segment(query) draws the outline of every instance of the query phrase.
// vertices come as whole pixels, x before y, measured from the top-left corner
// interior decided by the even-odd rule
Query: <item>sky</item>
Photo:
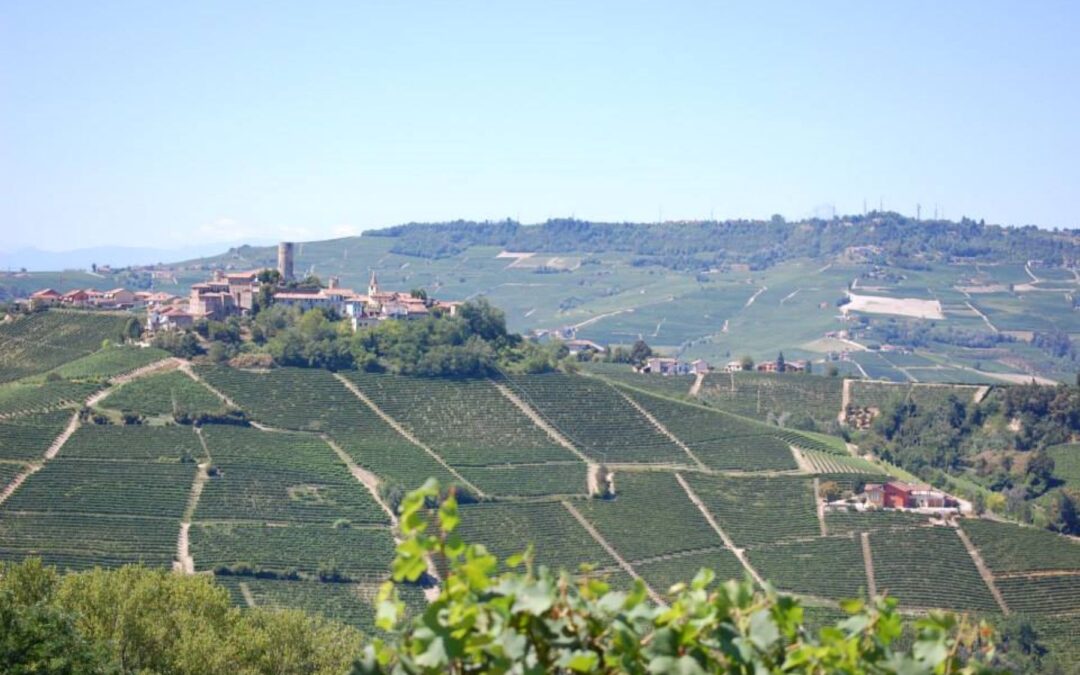
[[[0,250],[29,246],[53,250],[106,245],[171,247],[220,241],[329,238],[410,221],[513,218],[532,223],[552,217],[642,221],[861,213],[866,207],[957,218],[963,215],[1004,224],[1080,228],[1080,2],[974,0],[881,2],[529,2],[328,2],[141,2],[13,1],[0,3]]]

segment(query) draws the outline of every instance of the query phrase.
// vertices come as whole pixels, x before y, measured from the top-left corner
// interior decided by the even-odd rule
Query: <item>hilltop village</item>
[[[240,272],[214,271],[211,279],[192,285],[188,297],[149,291],[130,291],[121,287],[107,291],[78,289],[62,293],[50,288],[41,289],[31,294],[25,303],[30,309],[49,306],[111,310],[146,309],[145,331],[151,333],[192,328],[198,320],[220,321],[253,313],[261,302],[307,311],[318,308],[348,319],[354,331],[389,319],[419,319],[437,310],[453,315],[460,303],[435,301],[420,293],[384,290],[380,286],[376,273],[372,272],[365,294],[340,287],[337,277],[331,277],[326,287],[307,281],[297,281],[294,269],[294,243],[282,241],[278,247],[277,269],[258,269]]]

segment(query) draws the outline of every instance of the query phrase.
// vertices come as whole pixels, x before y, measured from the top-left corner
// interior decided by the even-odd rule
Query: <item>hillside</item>
[[[658,350],[721,364],[746,354],[759,361],[783,351],[787,357],[812,359],[822,370],[835,365],[842,373],[892,381],[988,384],[1027,380],[1033,375],[1072,382],[1076,370],[1077,346],[1072,337],[1080,332],[1075,266],[1080,250],[1075,233],[1003,228],[971,222],[918,221],[887,213],[825,221],[627,224],[554,221],[534,226],[506,223],[411,224],[349,238],[300,243],[296,252],[297,270],[323,278],[338,277],[343,287],[364,289],[372,270],[389,288],[420,288],[443,300],[462,300],[483,295],[506,311],[510,329],[520,332],[568,329],[579,338],[623,345],[641,338]],[[153,287],[179,293],[214,268],[243,270],[275,265],[275,248],[240,246],[221,255],[162,266],[152,282],[144,271],[121,273]],[[42,275],[0,279],[0,289],[96,285],[89,280]],[[888,353],[872,351],[881,344],[902,350]],[[123,276],[96,281],[108,288]]]
[[[73,379],[25,380],[0,387],[4,432],[0,455],[0,560],[38,556],[60,568],[114,567],[130,563],[217,575],[239,605],[303,607],[371,630],[375,587],[387,575],[396,529],[396,506],[404,491],[433,476],[464,491],[463,533],[505,556],[534,541],[544,564],[570,568],[590,562],[618,588],[640,577],[655,598],[705,565],[726,576],[765,579],[825,611],[844,598],[888,590],[910,614],[940,606],[995,618],[1007,614],[1029,618],[1046,644],[1069,645],[1068,626],[1080,588],[1080,543],[1044,531],[970,518],[935,523],[926,514],[827,512],[818,498],[826,483],[857,492],[865,482],[887,480],[886,467],[852,456],[838,439],[762,423],[762,411],[739,403],[733,412],[695,402],[672,386],[651,388],[628,376],[549,374],[437,379],[381,374],[286,368],[255,371],[188,363],[147,350],[79,356],[58,371]],[[229,405],[243,410],[251,425],[236,416],[194,427],[173,422]],[[805,414],[818,417],[838,403],[836,391],[826,387]],[[765,407],[777,411],[793,399],[776,392]],[[142,424],[120,425],[122,413],[142,415]],[[770,381],[759,377],[745,385],[758,390]],[[919,566],[904,556],[921,550]]]

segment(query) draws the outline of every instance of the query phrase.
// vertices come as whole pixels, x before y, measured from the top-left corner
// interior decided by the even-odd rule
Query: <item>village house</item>
[[[689,362],[670,357],[650,357],[638,372],[665,375],[706,374],[709,370],[709,365],[706,361],[699,359]]]
[[[29,305],[32,309],[37,307],[57,304],[62,297],[60,293],[51,288],[46,288],[35,292],[29,297]]]
[[[738,360],[732,360],[727,363],[722,369],[724,373],[731,373],[738,372],[742,370],[742,362]]]

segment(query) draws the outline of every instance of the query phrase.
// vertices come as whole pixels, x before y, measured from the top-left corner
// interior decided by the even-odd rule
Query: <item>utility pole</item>
[[[916,208],[917,206],[917,212],[916,219],[917,221],[921,220],[921,204],[917,203]]]

